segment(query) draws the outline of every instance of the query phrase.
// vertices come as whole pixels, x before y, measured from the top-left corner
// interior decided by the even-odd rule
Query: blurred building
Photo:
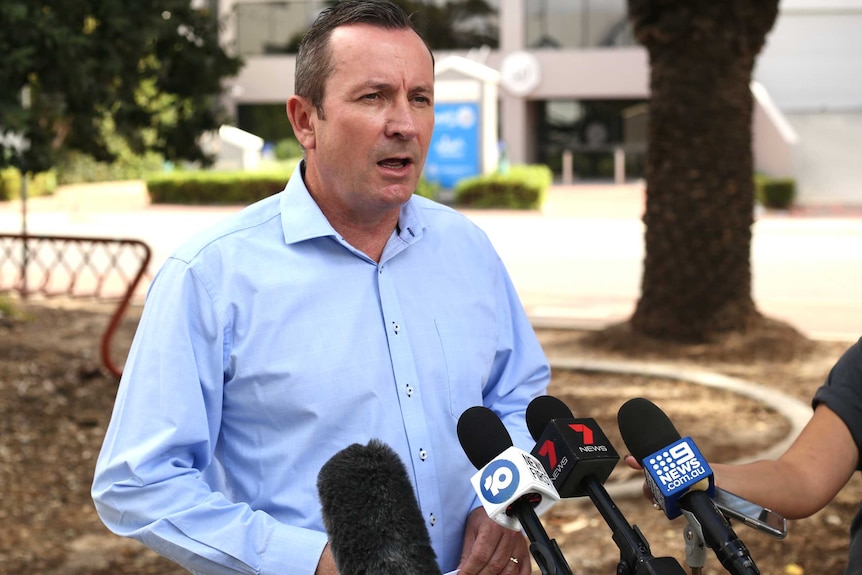
[[[438,61],[451,53],[474,59],[500,72],[499,133],[511,163],[538,162],[549,164],[560,179],[591,180],[633,179],[642,176],[649,94],[649,71],[646,51],[634,42],[626,15],[626,0],[487,0],[497,13],[457,23],[462,30],[492,31],[496,41],[452,51],[434,51]],[[862,203],[862,163],[855,160],[862,145],[862,5],[862,0],[782,0],[779,18],[756,65],[754,145],[756,169],[778,176],[789,175],[797,179],[800,203]],[[239,127],[271,141],[291,132],[284,111],[285,100],[293,91],[294,49],[304,30],[326,3],[318,0],[218,0],[219,15],[225,20],[224,41],[247,62],[227,96],[227,105],[236,112]]]

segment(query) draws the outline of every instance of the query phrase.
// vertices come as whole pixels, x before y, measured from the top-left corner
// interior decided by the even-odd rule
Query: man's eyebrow
[[[429,85],[421,84],[411,89],[411,92],[418,92],[432,94],[434,93],[434,84]]]
[[[379,91],[395,90],[396,85],[385,81],[369,80],[357,86],[359,90],[368,89]],[[409,89],[409,93],[424,93],[433,94],[434,90],[433,84],[420,84]]]

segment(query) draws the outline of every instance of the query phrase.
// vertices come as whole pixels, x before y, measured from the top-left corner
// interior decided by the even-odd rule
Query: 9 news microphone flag
[[[317,484],[323,519],[329,538],[329,543],[340,575],[437,575],[441,573],[436,561],[436,557],[405,466],[396,452],[383,442],[372,440],[366,445],[354,444],[333,455],[321,469],[318,475]]]
[[[738,538],[726,518],[716,507],[710,496],[714,493],[714,478],[710,468],[690,437],[682,438],[667,416],[654,404],[645,398],[634,398],[623,404],[618,413],[618,423],[623,440],[633,455],[644,468],[646,478],[654,497],[668,518],[678,517],[684,510],[690,512],[697,520],[703,533],[704,541],[715,553],[722,565],[733,575],[756,575],[760,573],[743,542]]]

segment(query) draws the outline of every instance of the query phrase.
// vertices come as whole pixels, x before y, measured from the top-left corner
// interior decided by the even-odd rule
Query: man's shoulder
[[[174,257],[188,262],[198,256],[210,246],[233,241],[245,241],[245,232],[255,229],[280,216],[280,192],[244,207],[212,225],[197,232],[177,248]]]
[[[473,231],[480,231],[477,225],[465,215],[452,207],[421,196],[414,195],[411,200],[425,222],[430,225],[443,225]]]

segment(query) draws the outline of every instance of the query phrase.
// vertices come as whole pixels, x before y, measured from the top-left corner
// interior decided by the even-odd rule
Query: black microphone
[[[618,423],[622,437],[627,447],[644,468],[646,478],[656,500],[669,518],[678,517],[684,510],[693,515],[702,531],[704,541],[715,553],[723,567],[733,575],[759,575],[760,571],[755,564],[747,548],[734,532],[727,519],[716,507],[711,497],[715,490],[712,471],[690,437],[682,438],[667,416],[654,404],[645,398],[634,398],[623,404],[618,413]]]
[[[459,440],[469,460],[479,470],[471,480],[482,504],[491,519],[513,530],[523,529],[531,543],[530,551],[544,575],[572,575],[572,572],[556,542],[549,538],[537,516],[560,498],[540,462],[528,453],[513,446],[511,437],[499,417],[491,410],[482,406],[468,408],[460,417],[457,426]]]
[[[532,453],[543,463],[561,497],[577,497],[588,495],[601,514],[612,531],[612,538],[620,550],[620,562],[616,573],[635,574],[656,574],[673,575],[685,573],[678,561],[670,557],[655,558],[650,551],[649,544],[639,529],[630,525],[603,486],[620,458],[596,422],[590,418],[574,418],[568,406],[557,398],[548,395],[535,397],[525,410],[528,429],[537,443]]]
[[[353,444],[337,453],[326,462],[318,474],[317,485],[324,525],[328,534],[330,547],[340,575],[437,575],[441,573],[406,467],[392,448],[378,440],[372,439],[367,445]]]

